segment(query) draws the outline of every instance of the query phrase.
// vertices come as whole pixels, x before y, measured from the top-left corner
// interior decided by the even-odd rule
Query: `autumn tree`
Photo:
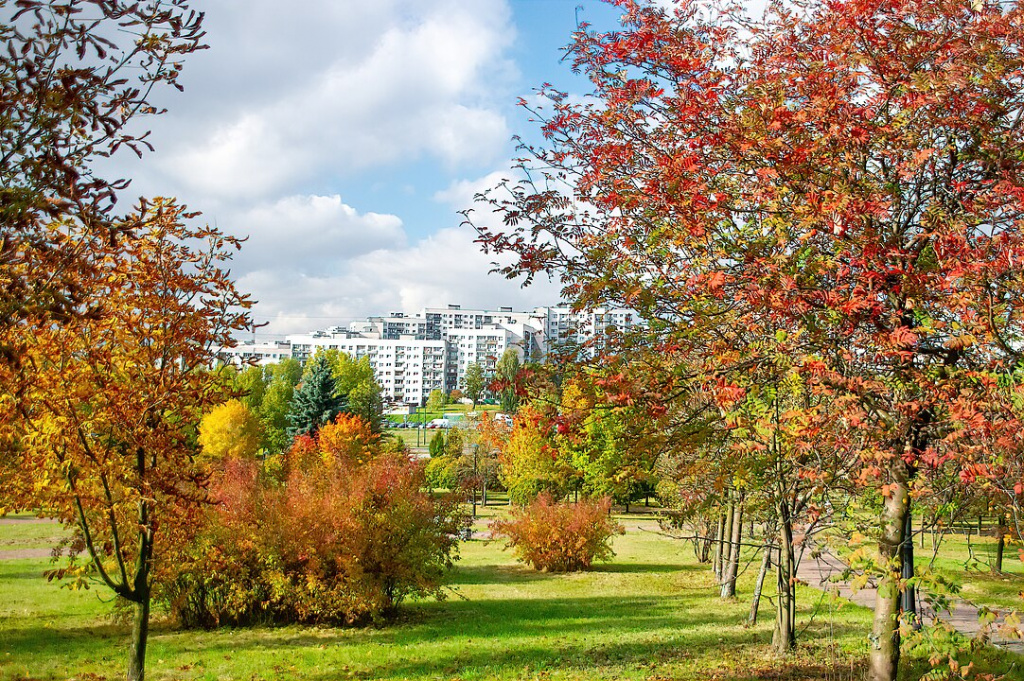
[[[345,411],[360,418],[369,425],[376,432],[380,433],[383,427],[384,415],[382,388],[373,378],[359,383],[345,395]]]
[[[62,323],[69,316],[84,312],[82,275],[94,267],[98,257],[110,257],[110,251],[89,250],[137,226],[115,211],[115,203],[128,187],[128,181],[104,175],[97,167],[99,161],[127,151],[140,155],[151,146],[141,121],[161,111],[153,102],[168,87],[179,89],[184,57],[203,47],[202,15],[191,10],[185,1],[138,3],[124,1],[70,0],[59,2],[1,0],[0,34],[6,47],[0,57],[0,275],[0,381],[15,399],[22,394],[16,382],[28,339],[27,324],[46,316],[48,324]],[[74,222],[76,231],[90,238],[71,240],[65,231],[52,229],[53,221]]]
[[[517,383],[521,366],[518,354],[511,348],[507,348],[496,364],[494,381],[495,387],[498,390],[501,410],[505,413],[511,415],[515,414],[519,407],[519,395],[517,391]]]
[[[441,411],[447,403],[447,401],[443,391],[437,389],[430,391],[425,407],[426,411],[431,412]]]
[[[487,491],[499,483],[499,456],[504,448],[509,436],[510,428],[505,422],[495,418],[491,412],[482,411],[472,423],[473,428],[469,432],[470,445],[472,449],[473,464],[476,481],[481,489],[481,503],[485,507],[488,502]]]
[[[344,352],[336,352],[332,359],[332,375],[335,381],[337,391],[340,396],[346,396],[359,385],[366,383],[375,383],[374,372],[368,356],[364,356],[356,360]]]
[[[486,195],[505,224],[480,227],[485,247],[518,255],[507,275],[556,272],[577,307],[626,306],[647,324],[631,336],[637,346],[688,358],[666,400],[703,392],[724,410],[743,400],[749,388],[738,377],[767,361],[756,342],[784,329],[779,349],[817,395],[843,407],[843,417],[829,437],[852,444],[859,467],[851,479],[883,500],[874,510],[879,584],[868,676],[877,681],[896,679],[900,649],[900,595],[913,497],[926,493],[932,477],[952,471],[971,481],[998,475],[1021,450],[1019,421],[1012,409],[1013,373],[1020,364],[1024,161],[1018,152],[1022,142],[1024,18],[1018,5],[922,0],[811,2],[771,6],[762,20],[698,0],[678,3],[671,12],[644,2],[615,0],[623,11],[623,29],[602,34],[583,28],[574,35],[569,58],[593,83],[594,104],[547,88],[533,110],[543,127],[544,145],[525,149],[524,180],[507,182]],[[796,452],[816,440],[819,411],[803,408],[786,416],[809,419],[790,445]]]
[[[550,438],[550,430],[544,424],[539,413],[529,406],[520,409],[507,440],[499,456],[499,478],[508,491],[510,501],[519,504],[530,503],[540,492],[547,492],[556,498],[563,498],[570,490],[575,476],[571,463],[562,456]]]
[[[239,396],[238,400],[253,413],[258,412],[261,406],[266,393],[267,379],[262,366],[247,366],[238,370],[232,381],[234,389]]]
[[[25,340],[26,360],[21,367],[27,388],[17,422],[5,424],[17,429],[17,476],[3,481],[7,494],[14,492],[16,508],[44,507],[75,532],[86,560],[73,553],[68,565],[55,571],[57,577],[94,578],[135,608],[127,678],[143,679],[154,571],[166,550],[188,539],[204,494],[205,473],[197,463],[193,436],[203,414],[225,398],[227,381],[212,370],[216,348],[232,344],[231,334],[248,327],[247,300],[236,292],[221,267],[238,243],[210,228],[189,226],[196,217],[170,201],[157,200],[127,218],[133,229],[115,242],[93,235],[76,221],[51,223],[48,240],[87,241],[91,252],[100,255],[81,282],[80,308],[59,327],[40,320]]]
[[[280,454],[288,447],[290,440],[288,433],[289,424],[288,416],[296,385],[301,380],[302,368],[299,360],[287,358],[264,368],[266,384],[258,410],[263,436],[262,446],[271,454]]]
[[[317,439],[320,451],[326,463],[333,466],[341,464],[352,465],[361,465],[366,463],[377,454],[380,437],[371,424],[356,415],[341,413],[330,423],[323,426],[317,433]]]
[[[245,404],[236,398],[217,406],[204,416],[199,425],[198,443],[205,457],[215,461],[227,459],[250,458],[255,456],[260,447],[262,436],[259,421]]]

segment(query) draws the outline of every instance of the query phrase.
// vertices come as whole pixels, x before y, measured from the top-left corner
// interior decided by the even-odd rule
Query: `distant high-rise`
[[[463,309],[457,304],[442,308],[425,308],[413,315],[397,312],[353,322],[347,328],[335,327],[309,333],[289,335],[284,343],[244,343],[222,350],[221,355],[227,361],[248,361],[263,364],[274,363],[285,357],[292,357],[304,362],[321,348],[341,351],[357,359],[367,356],[387,401],[423,405],[432,390],[448,391],[465,387],[466,370],[473,363],[480,364],[486,376],[492,375],[497,362],[507,349],[513,349],[522,360],[544,360],[550,351],[563,343],[581,344],[598,340],[612,329],[626,330],[637,323],[634,311],[623,309],[599,309],[588,312],[574,312],[568,307],[541,307],[529,312],[502,307],[497,310]]]

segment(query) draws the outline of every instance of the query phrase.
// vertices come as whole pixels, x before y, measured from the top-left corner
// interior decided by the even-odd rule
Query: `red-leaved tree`
[[[498,186],[485,197],[505,222],[479,226],[485,248],[518,255],[507,275],[557,272],[577,306],[621,305],[633,308],[649,326],[635,338],[648,351],[687,358],[659,401],[703,394],[727,411],[745,399],[749,386],[741,377],[767,360],[760,341],[775,337],[773,353],[785,353],[820,399],[843,406],[829,426],[857,460],[856,482],[883,498],[875,523],[880,577],[869,676],[880,681],[896,678],[900,646],[899,597],[912,498],[926,490],[932,473],[954,471],[968,481],[995,475],[1019,449],[1020,428],[1011,401],[1020,360],[1024,197],[1024,88],[1024,14],[1017,4],[936,0],[813,0],[775,5],[757,22],[712,2],[682,0],[671,13],[638,0],[613,0],[623,11],[623,30],[609,33],[577,32],[569,49],[575,65],[591,79],[594,99],[581,101],[547,89],[537,113],[546,142],[526,149],[523,180]]]

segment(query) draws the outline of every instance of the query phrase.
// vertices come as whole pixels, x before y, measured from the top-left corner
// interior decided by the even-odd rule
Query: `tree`
[[[549,438],[546,430],[541,424],[539,414],[530,407],[524,407],[516,417],[512,430],[499,457],[500,467],[499,477],[508,491],[510,501],[519,505],[528,503],[542,492],[547,492],[557,499],[563,498],[570,489],[574,474],[572,467],[560,454]]]
[[[468,364],[465,375],[465,393],[472,402],[472,407],[475,412],[477,404],[484,394],[486,383],[483,367],[479,363],[475,363]]]
[[[461,457],[464,453],[464,447],[465,439],[460,428],[451,428],[446,430],[447,436],[445,440],[445,456],[452,458],[456,458]]]
[[[505,422],[494,418],[491,412],[484,411],[479,413],[472,423],[473,427],[468,433],[468,439],[473,452],[469,455],[472,459],[472,467],[474,478],[474,485],[481,488],[481,502],[486,508],[488,500],[487,493],[488,489],[498,483],[499,464],[498,457],[508,439],[510,428]]]
[[[262,438],[259,421],[242,401],[234,399],[216,407],[203,417],[199,427],[198,443],[205,457],[211,460],[220,461],[227,459],[244,459],[254,457],[259,449]]]
[[[425,408],[429,412],[434,412],[441,411],[447,403],[446,397],[442,391],[438,389],[435,389],[430,392]]]
[[[279,383],[286,386],[291,387],[298,385],[302,378],[303,370],[302,364],[296,358],[286,358],[277,363],[269,365],[264,368],[265,375],[269,384]]]
[[[444,431],[438,430],[431,439],[428,446],[429,455],[433,458],[439,458],[445,456],[445,444]]]
[[[323,353],[317,353],[305,369],[303,381],[295,391],[290,404],[288,418],[290,425],[288,429],[289,435],[311,435],[316,433],[320,428],[334,419],[344,406],[344,401],[336,396],[336,389],[329,360]]]
[[[359,417],[368,424],[377,433],[381,432],[383,425],[383,409],[382,389],[376,380],[372,379],[362,381],[354,386],[345,396],[346,404],[345,411]]]
[[[247,366],[240,370],[234,377],[233,386],[239,395],[239,401],[253,413],[260,411],[267,387],[267,381],[262,367],[256,366]]]
[[[45,317],[50,325],[62,323],[70,316],[87,313],[81,279],[95,269],[97,257],[113,255],[105,243],[134,228],[146,229],[115,213],[115,204],[129,182],[101,175],[96,162],[128,149],[139,155],[152,147],[138,121],[161,111],[152,101],[167,86],[179,89],[184,56],[203,48],[202,15],[189,10],[187,2],[136,3],[120,0],[67,0],[57,4],[40,0],[0,1],[0,31],[6,49],[0,57],[0,231],[0,382],[16,397],[24,393],[15,383],[31,332],[25,324]],[[69,239],[67,231],[52,228],[55,221],[74,223],[76,232],[89,238]]]
[[[335,381],[339,396],[346,396],[358,386],[367,383],[375,383],[374,371],[367,355],[355,360],[345,352],[337,352],[333,361],[332,374]]]
[[[519,378],[520,366],[519,356],[513,348],[507,348],[495,366],[495,387],[499,392],[501,410],[506,414],[514,415],[519,407],[519,396],[517,390],[517,382]]]
[[[576,32],[570,51],[576,68],[588,74],[599,104],[582,103],[549,89],[541,93],[551,112],[534,109],[546,135],[543,147],[527,148],[526,180],[506,183],[486,195],[504,224],[480,230],[485,247],[518,255],[507,275],[557,274],[577,307],[632,307],[647,325],[622,338],[621,352],[645,348],[666,357],[685,357],[651,396],[650,406],[704,394],[714,407],[729,411],[747,397],[742,376],[780,354],[843,419],[827,432],[822,411],[796,403],[779,424],[794,436],[786,449],[798,452],[819,444],[823,432],[859,463],[849,478],[881,503],[873,506],[879,582],[869,677],[875,681],[896,679],[900,647],[900,592],[913,565],[906,552],[912,498],[926,494],[932,476],[957,474],[970,481],[999,475],[1021,451],[1019,421],[1012,407],[1020,361],[1024,191],[1024,94],[1017,76],[1024,65],[1022,8],[999,3],[814,1],[792,7],[774,4],[758,22],[708,2],[682,3],[672,14],[644,2],[617,0],[624,12],[621,32]],[[775,336],[779,346],[774,353],[760,352],[760,343]]]
[[[209,369],[215,362],[214,348],[232,344],[231,335],[248,327],[248,300],[236,292],[221,265],[238,243],[210,228],[186,226],[196,217],[170,201],[158,200],[127,219],[135,228],[118,240],[96,239],[78,223],[54,223],[50,228],[67,238],[84,240],[98,257],[87,278],[81,279],[80,308],[59,326],[50,324],[43,313],[25,340],[26,360],[20,367],[26,391],[18,420],[5,422],[17,435],[18,472],[3,485],[18,507],[44,507],[77,533],[87,557],[85,566],[73,554],[68,565],[53,571],[54,576],[82,579],[92,575],[135,609],[127,678],[143,679],[155,564],[170,548],[189,541],[204,494],[205,473],[195,461],[194,435],[203,413],[225,397],[226,378]]]
[[[380,436],[368,422],[356,415],[340,413],[334,421],[322,427],[317,434],[317,441],[322,456],[329,466],[346,465],[363,465],[376,455],[379,448]]]

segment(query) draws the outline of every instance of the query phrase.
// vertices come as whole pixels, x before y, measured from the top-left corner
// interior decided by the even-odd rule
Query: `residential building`
[[[284,343],[246,343],[221,351],[227,361],[270,363],[289,356],[305,362],[320,348],[344,352],[356,359],[367,357],[382,388],[384,400],[395,403],[423,404],[433,390],[465,389],[465,372],[472,363],[479,363],[487,376],[493,375],[497,363],[506,350],[513,349],[522,360],[544,361],[548,354],[562,344],[586,344],[599,348],[602,337],[618,329],[624,330],[636,323],[635,314],[628,310],[616,309],[577,313],[566,307],[541,307],[529,312],[516,312],[510,306],[497,309],[464,309],[457,304],[442,308],[425,308],[412,315],[396,312],[306,334],[289,335]]]

